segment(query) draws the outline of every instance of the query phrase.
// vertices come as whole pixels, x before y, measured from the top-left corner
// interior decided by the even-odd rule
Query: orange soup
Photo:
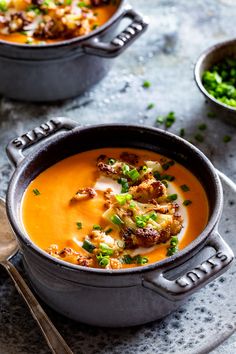
[[[85,35],[89,33],[105,23],[113,15],[117,8],[119,1],[110,0],[86,0],[82,1],[76,0],[2,0],[0,3],[0,40],[24,44],[44,44],[51,43]]]
[[[97,150],[86,151],[62,160],[41,173],[30,183],[25,192],[22,203],[22,220],[26,232],[34,243],[40,248],[57,258],[80,266],[110,269],[116,269],[140,266],[156,262],[171,256],[191,243],[203,230],[207,223],[209,214],[207,196],[200,182],[190,171],[178,163],[151,151],[127,148],[106,148]]]

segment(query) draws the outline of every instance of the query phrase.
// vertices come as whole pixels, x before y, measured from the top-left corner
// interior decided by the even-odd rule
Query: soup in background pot
[[[56,258],[75,264],[87,267],[110,269],[116,269],[141,266],[159,261],[174,254],[192,242],[203,230],[207,223],[209,214],[207,196],[200,182],[190,171],[180,164],[156,153],[146,150],[126,148],[105,148],[80,153],[65,159],[45,170],[30,183],[25,192],[22,202],[22,222],[26,232],[35,244]]]
[[[0,40],[24,44],[46,44],[86,35],[100,26],[107,22],[117,9],[119,2],[118,0],[86,0],[82,1],[76,0],[0,0]]]

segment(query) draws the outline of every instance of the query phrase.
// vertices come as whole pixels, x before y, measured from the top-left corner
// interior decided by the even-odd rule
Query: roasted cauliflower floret
[[[164,184],[157,180],[153,178],[152,179],[148,179],[143,181],[143,182],[136,186],[133,186],[129,188],[129,193],[131,193],[133,197],[133,199],[138,201],[142,203],[147,203],[151,200],[153,199],[157,199],[161,197],[165,197],[166,195],[166,188]]]
[[[91,199],[95,197],[96,195],[95,189],[86,187],[87,188],[82,188],[78,190],[74,196],[72,197],[71,201],[79,201]]]

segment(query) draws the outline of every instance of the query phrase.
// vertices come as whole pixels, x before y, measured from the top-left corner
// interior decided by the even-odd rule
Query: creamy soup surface
[[[109,269],[116,269],[141,266],[155,262],[171,256],[191,243],[203,230],[207,224],[209,212],[207,196],[200,182],[190,171],[178,163],[151,151],[127,148],[107,148],[83,152],[63,160],[44,171],[33,180],[26,189],[22,202],[22,221],[25,231],[36,245],[58,259],[82,266]]]

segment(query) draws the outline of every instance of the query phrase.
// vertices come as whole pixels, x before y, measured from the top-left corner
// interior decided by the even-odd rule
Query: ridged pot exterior
[[[77,96],[84,92],[89,88],[100,81],[107,73],[110,70],[113,60],[91,55],[84,54],[80,52],[57,59],[45,60],[20,60],[2,57],[0,52],[0,94],[10,98],[23,101],[44,102],[63,100]]]
[[[81,271],[72,272],[53,265],[38,259],[30,250],[22,245],[24,257],[24,265],[32,285],[37,294],[51,307],[58,312],[76,321],[92,325],[104,327],[125,327],[139,325],[153,321],[162,318],[178,308],[182,304],[183,300],[179,301],[171,301],[151,290],[146,288],[142,284],[142,274],[110,277],[103,275],[95,275],[95,277],[91,274],[83,275]]]

